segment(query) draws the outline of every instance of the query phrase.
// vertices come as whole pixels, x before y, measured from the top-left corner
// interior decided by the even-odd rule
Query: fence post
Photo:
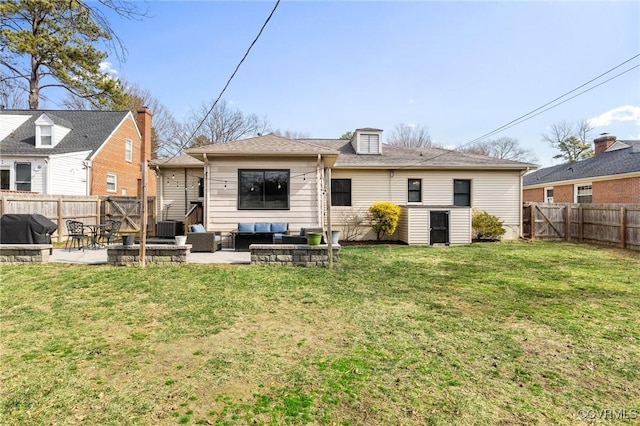
[[[572,207],[568,204],[564,206],[565,212],[565,241],[569,241],[570,239],[571,227],[571,211],[570,207]]]
[[[579,231],[579,242],[583,243],[583,210],[582,205],[579,205],[578,210]]]
[[[64,228],[65,222],[63,216],[63,204],[62,197],[58,197],[57,202],[57,206],[58,228],[58,242],[60,243],[62,240],[62,233],[67,230]]]
[[[531,240],[533,241],[535,238],[536,230],[535,215],[534,208],[535,204],[531,204],[530,207],[530,228]]]
[[[626,209],[625,207],[621,207],[621,219],[620,234],[621,246],[624,250],[626,247]]]

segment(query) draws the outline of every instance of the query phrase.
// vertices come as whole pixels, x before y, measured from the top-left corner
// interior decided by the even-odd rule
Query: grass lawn
[[[422,425],[607,424],[640,422],[640,253],[591,246],[539,242],[482,244],[460,247],[355,246],[343,248],[337,269],[211,265],[149,266],[145,269],[55,264],[0,267],[0,423],[9,425],[74,424],[125,425],[148,424],[277,424]]]

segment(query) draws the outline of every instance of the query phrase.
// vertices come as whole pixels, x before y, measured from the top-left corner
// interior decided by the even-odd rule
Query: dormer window
[[[51,115],[44,113],[35,120],[35,144],[36,148],[54,148],[71,130],[70,128],[66,127],[64,121]]]
[[[54,122],[46,114],[42,114],[35,122],[36,127],[35,138],[35,144],[37,148],[52,148],[54,145]]]
[[[363,129],[357,129],[352,139],[352,145],[357,154],[382,154],[382,130],[378,129],[367,128]]]

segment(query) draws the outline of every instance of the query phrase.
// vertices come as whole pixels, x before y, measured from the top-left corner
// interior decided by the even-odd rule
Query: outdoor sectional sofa
[[[250,244],[272,244],[276,240],[289,233],[287,222],[242,222],[238,224],[238,228],[232,232],[236,251],[249,251]]]

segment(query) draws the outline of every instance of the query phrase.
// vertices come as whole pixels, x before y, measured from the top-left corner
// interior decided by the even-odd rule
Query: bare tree
[[[554,156],[555,159],[563,159],[569,162],[575,162],[593,156],[593,150],[590,143],[592,128],[586,119],[574,123],[563,121],[557,122],[551,125],[548,133],[542,134],[542,140],[548,143],[554,148],[561,152]]]
[[[273,131],[274,134],[285,137],[291,139],[306,139],[310,138],[309,134],[305,132],[294,131],[290,130],[288,130],[282,131],[278,129]]]
[[[266,117],[260,117],[254,114],[245,114],[234,108],[224,100],[220,100],[211,113],[207,115],[210,108],[209,104],[202,104],[197,110],[192,112],[191,116],[183,127],[185,130],[190,129],[192,130],[182,135],[188,137],[201,124],[195,135],[193,140],[184,142],[183,146],[188,147],[200,146],[203,140],[207,140],[211,143],[223,143],[247,137],[255,136],[259,133],[268,133],[270,130],[270,125]],[[205,138],[195,139],[201,135]]]
[[[399,124],[394,127],[387,139],[387,143],[391,144],[417,148],[428,148],[434,146],[426,128],[418,125],[411,125]]]
[[[346,132],[340,136],[340,139],[345,140],[351,140],[354,134],[354,132],[352,131],[348,131]]]
[[[0,109],[8,108],[9,109],[19,109],[23,108],[27,105],[26,92],[14,81],[0,78]]]
[[[147,107],[153,113],[152,126],[152,155],[154,158],[158,156],[169,156],[178,153],[181,149],[178,134],[181,130],[181,126],[174,117],[172,112],[154,96],[149,90],[141,88],[137,83],[132,83],[122,79],[118,82],[122,87],[122,91],[124,95],[124,104],[117,109],[130,110],[136,115],[138,109],[142,107]],[[69,94],[64,100],[63,104],[66,108],[82,110],[96,110],[111,109],[89,99]]]
[[[518,140],[514,138],[504,137],[493,140],[482,141],[470,146],[458,149],[463,152],[464,152],[489,156],[496,158],[533,163],[536,163],[538,160],[532,151],[522,148],[519,144]]]

